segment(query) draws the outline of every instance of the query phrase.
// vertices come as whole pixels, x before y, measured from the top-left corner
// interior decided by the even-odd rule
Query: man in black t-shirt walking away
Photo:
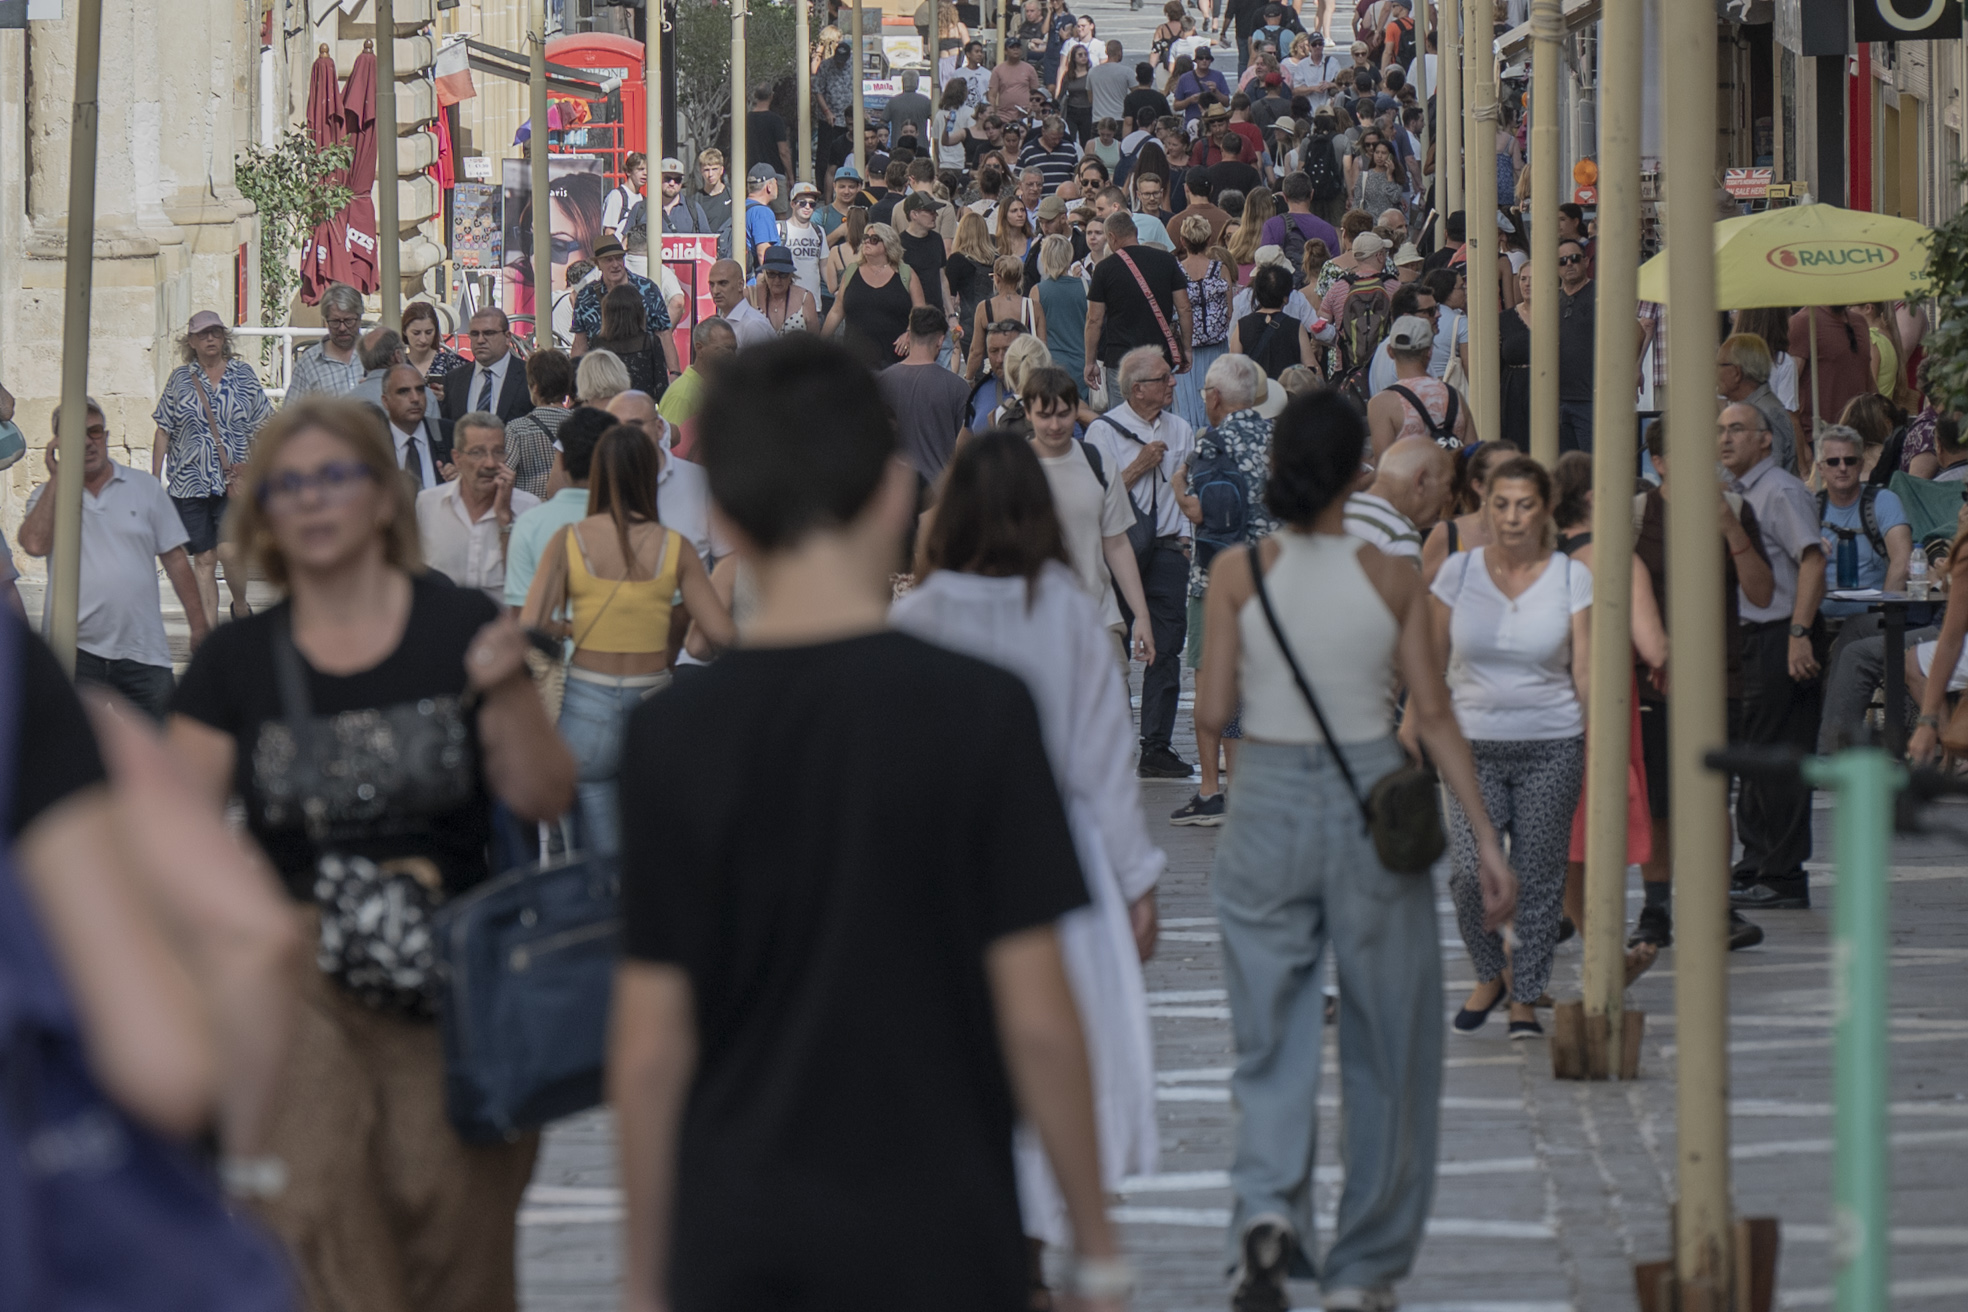
[[[798,333],[741,353],[711,381],[696,447],[757,596],[742,648],[638,708],[628,726],[621,783],[623,960],[617,975],[607,1067],[626,1203],[625,1308],[1001,1312],[1028,1305],[1033,1280],[1012,1167],[1012,1129],[1021,1114],[1038,1132],[1064,1197],[1079,1256],[1071,1283],[1092,1312],[1118,1312],[1131,1284],[1104,1207],[1085,1043],[1053,926],[1088,897],[1030,693],[1014,674],[887,630],[891,574],[916,511],[916,475],[898,459],[898,431],[867,370],[838,345]]]

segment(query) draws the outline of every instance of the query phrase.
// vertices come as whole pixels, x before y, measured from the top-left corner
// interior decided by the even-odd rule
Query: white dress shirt
[[[767,316],[742,298],[724,318],[732,328],[739,348],[752,344],[771,341],[778,335]]]
[[[1128,491],[1141,511],[1154,510],[1156,536],[1190,538],[1194,528],[1177,504],[1170,481],[1175,470],[1191,461],[1195,447],[1193,426],[1171,410],[1163,410],[1152,422],[1145,420],[1125,402],[1107,412],[1102,418],[1111,422],[1097,422],[1086,431],[1085,440],[1099,448],[1110,477],[1116,477],[1139,457],[1145,444],[1159,439],[1167,446],[1160,467],[1139,478]],[[1117,424],[1128,436],[1115,431]]]
[[[489,504],[475,522],[471,519],[461,493],[461,483],[454,481],[426,489],[417,496],[416,515],[425,563],[461,587],[476,588],[496,603],[503,604],[505,571],[503,543],[494,507]],[[537,496],[514,488],[511,507],[514,517],[541,504]]]
[[[428,422],[420,426],[415,435],[398,428],[392,421],[391,430],[395,456],[398,466],[407,468],[406,449],[414,446],[417,467],[421,470],[420,489],[436,488],[444,480],[436,467],[433,454],[430,448],[430,431]]]
[[[512,363],[513,354],[509,351],[497,361],[489,365],[475,365],[472,373],[470,390],[466,399],[467,412],[483,409],[488,412],[496,413],[503,392],[505,373]],[[481,407],[478,402],[488,373],[492,379],[489,404]]]

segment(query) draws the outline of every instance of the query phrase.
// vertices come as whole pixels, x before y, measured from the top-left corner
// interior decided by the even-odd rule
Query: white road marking
[[[1827,1138],[1786,1140],[1732,1145],[1731,1159],[1742,1160],[1764,1159],[1792,1155],[1828,1154],[1833,1150],[1834,1140]],[[1927,1147],[1968,1144],[1968,1130],[1909,1131],[1890,1134],[1888,1141],[1891,1148]]]
[[[1896,1305],[1905,1300],[1968,1296],[1968,1277],[1941,1277],[1937,1278],[1895,1281],[1889,1286],[1890,1294]],[[1776,1305],[1781,1309],[1830,1306],[1834,1301],[1835,1291],[1827,1287],[1801,1290],[1779,1291]]]
[[[1770,1099],[1735,1099],[1730,1104],[1732,1114],[1747,1117],[1829,1117],[1835,1112],[1834,1105],[1829,1103],[1796,1103]],[[1968,1102],[1896,1102],[1889,1104],[1889,1115],[1899,1117],[1968,1117]]]
[[[1213,1020],[1231,1020],[1230,1009],[1226,1006],[1150,1006],[1147,1011],[1151,1018]]]
[[[1968,1227],[1896,1227],[1889,1230],[1889,1240],[1894,1246],[1911,1247],[1968,1247]],[[1831,1226],[1783,1223],[1782,1236],[1785,1243],[1814,1244],[1831,1244],[1834,1232]]]
[[[523,1208],[517,1214],[517,1224],[522,1227],[565,1225],[619,1224],[624,1218],[624,1208],[616,1207]]]
[[[1464,1218],[1429,1218],[1425,1232],[1431,1238],[1452,1238],[1548,1240],[1557,1238],[1551,1225],[1541,1222]],[[1110,1209],[1110,1218],[1118,1224],[1175,1226],[1190,1228],[1227,1229],[1231,1214],[1229,1208],[1187,1208],[1118,1206]],[[1330,1232],[1337,1220],[1333,1214],[1318,1216],[1316,1223],[1321,1231]]]
[[[1150,1005],[1176,1003],[1207,1003],[1227,1001],[1227,991],[1220,989],[1204,989],[1200,990],[1168,990],[1147,992],[1146,999]]]
[[[1217,926],[1218,922],[1216,916],[1202,917],[1168,918],[1160,921],[1161,925],[1168,928],[1184,929],[1189,928],[1205,928]]]
[[[1170,942],[1212,944],[1221,942],[1221,936],[1218,932],[1210,931],[1164,930],[1157,936],[1161,942]]]

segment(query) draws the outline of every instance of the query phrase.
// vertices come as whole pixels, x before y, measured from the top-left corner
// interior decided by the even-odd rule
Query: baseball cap
[[[1380,94],[1375,101],[1376,112],[1383,112],[1391,110],[1396,110],[1400,107],[1397,98],[1386,94]]]
[[[662,175],[686,175],[687,171],[681,161],[674,157],[666,157],[661,161],[660,170]]]
[[[1389,331],[1388,342],[1391,350],[1420,351],[1431,350],[1433,346],[1433,330],[1426,319],[1411,315],[1397,318]]]
[[[923,192],[912,192],[902,201],[901,208],[905,216],[921,212],[935,212],[939,207],[939,203],[933,196]]]
[[[1364,41],[1354,41],[1350,49],[1352,54],[1363,54],[1369,52],[1369,48]]]
[[[773,272],[794,273],[796,268],[794,258],[789,248],[778,243],[768,247],[761,261],[762,270]]]
[[[1037,206],[1035,212],[1037,218],[1042,221],[1055,221],[1066,213],[1065,204],[1056,194],[1044,198]]]
[[[611,236],[603,236],[595,244],[591,252],[592,257],[597,261],[605,256],[614,255],[620,256],[625,255],[625,249],[617,239]]]
[[[1412,241],[1402,243],[1396,253],[1393,262],[1398,265],[1418,264],[1423,262],[1423,256]]]
[[[752,165],[747,174],[748,182],[755,183],[776,180],[779,176],[776,170],[769,164],[761,162]]]
[[[1195,49],[1192,56],[1192,60],[1213,62],[1213,55],[1212,48],[1208,45],[1202,45]]]
[[[1322,31],[1315,30],[1307,34],[1310,42],[1315,45],[1321,45],[1325,44],[1326,39]]]
[[[1360,232],[1352,243],[1351,252],[1356,257],[1369,258],[1384,253],[1388,244],[1372,230]]]
[[[862,181],[862,176],[852,162],[848,160],[836,168],[834,175],[836,181],[844,179],[856,181]]]
[[[792,199],[797,200],[803,197],[810,196],[818,198],[819,192],[818,187],[809,182],[799,182],[794,185],[792,193]]]
[[[225,328],[224,322],[217,313],[209,310],[203,310],[192,315],[188,323],[187,334],[196,334],[214,328]]]

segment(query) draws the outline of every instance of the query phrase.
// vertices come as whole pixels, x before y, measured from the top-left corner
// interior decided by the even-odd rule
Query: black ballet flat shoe
[[[1496,986],[1496,994],[1490,1003],[1479,1010],[1473,1010],[1466,1007],[1460,1009],[1452,1024],[1456,1031],[1467,1034],[1473,1033],[1483,1026],[1491,1013],[1503,1000],[1508,991],[1500,981],[1493,981]]]

